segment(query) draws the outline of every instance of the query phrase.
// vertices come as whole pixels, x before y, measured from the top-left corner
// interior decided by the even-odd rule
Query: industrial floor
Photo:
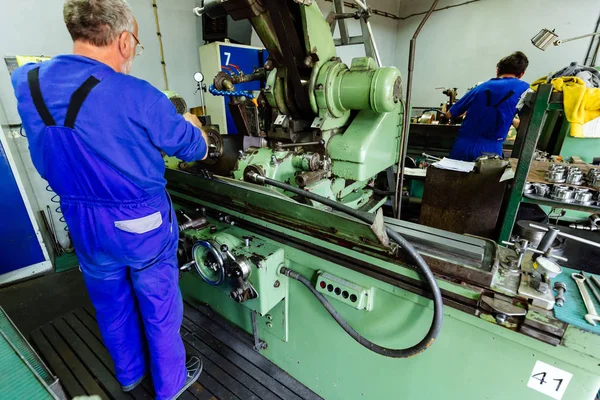
[[[102,344],[93,309],[86,294],[82,278],[78,269],[35,279],[6,288],[0,289],[0,303],[16,325],[28,338],[52,371],[58,376],[68,397],[97,394],[103,399],[152,399],[154,395],[151,382],[147,379],[135,390],[128,394],[122,392],[114,376],[114,369],[108,353]],[[204,363],[204,371],[197,382],[180,399],[231,400],[244,400],[257,399],[282,400],[321,399],[318,396],[254,350],[252,336],[228,324],[206,307],[193,308],[186,303],[181,333],[188,353],[200,355]]]

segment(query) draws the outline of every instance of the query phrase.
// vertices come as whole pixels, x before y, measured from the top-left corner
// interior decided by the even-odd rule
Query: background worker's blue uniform
[[[40,65],[29,64],[15,71],[12,77],[20,115],[29,140],[30,153],[35,167],[61,199],[61,207],[68,226],[105,344],[114,362],[118,380],[124,386],[134,383],[151,369],[157,399],[171,398],[183,386],[186,378],[185,351],[179,332],[183,315],[182,300],[178,285],[178,265],[176,255],[178,231],[174,210],[165,188],[165,165],[159,150],[187,161],[202,159],[208,150],[200,131],[181,117],[166,96],[146,82],[114,71],[107,65],[82,56],[64,54]]]
[[[457,118],[467,112],[465,119],[460,128],[459,133],[450,154],[450,158],[465,161],[473,161],[485,153],[493,153],[502,156],[502,145],[506,138],[513,120],[517,112],[516,107],[522,94],[529,88],[529,84],[516,78],[494,78],[476,87],[467,93],[457,102],[453,105],[449,111],[453,118]]]

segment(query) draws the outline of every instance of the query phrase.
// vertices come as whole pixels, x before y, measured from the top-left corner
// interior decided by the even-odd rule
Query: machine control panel
[[[373,306],[374,293],[373,288],[365,288],[354,283],[326,272],[320,272],[318,276],[316,287],[317,291],[344,303],[356,309],[370,311]]]

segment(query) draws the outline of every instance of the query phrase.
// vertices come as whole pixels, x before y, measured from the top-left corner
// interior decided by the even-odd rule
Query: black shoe
[[[122,391],[127,392],[133,391],[142,381],[146,378],[147,374],[144,374],[142,377],[133,383],[129,385],[125,386],[121,386]]]
[[[196,382],[200,375],[203,369],[203,364],[202,359],[193,355],[186,364],[187,373],[187,377],[185,383],[183,387],[172,399],[173,400],[177,399],[181,395],[195,382]]]

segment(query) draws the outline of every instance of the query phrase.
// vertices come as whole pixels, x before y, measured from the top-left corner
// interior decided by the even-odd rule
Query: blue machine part
[[[26,207],[10,165],[7,154],[1,142],[0,144],[0,188],[0,221],[0,254],[2,258],[0,265],[0,275],[43,262],[45,258],[27,211]]]
[[[230,91],[225,91],[217,90],[214,85],[213,83],[209,88],[209,93],[210,93],[215,96],[225,96],[228,94],[232,96],[244,96],[251,100],[255,98],[255,97],[251,92],[247,91],[237,91],[237,90],[232,92]]]
[[[237,65],[245,74],[249,74],[253,73],[255,68],[262,67],[268,56],[267,50],[261,50],[223,45],[219,47],[222,66]],[[228,106],[230,100],[230,96],[224,96],[226,113],[227,129],[229,134],[237,134],[238,131]],[[262,89],[262,82],[248,82],[241,84],[235,85],[237,91],[254,91]]]

